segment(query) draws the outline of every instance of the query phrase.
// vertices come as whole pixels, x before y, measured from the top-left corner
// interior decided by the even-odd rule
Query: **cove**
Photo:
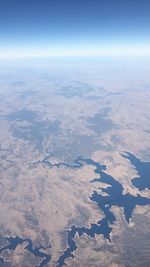
[[[123,195],[123,186],[110,175],[105,172],[106,166],[94,161],[91,159],[84,159],[80,157],[78,160],[78,166],[82,166],[83,163],[94,166],[95,168],[95,173],[99,175],[99,178],[93,178],[90,183],[99,182],[109,185],[107,188],[100,188],[101,192],[106,193],[106,195],[102,195],[100,192],[94,191],[90,199],[96,203],[101,211],[105,214],[103,219],[97,222],[97,224],[90,224],[90,228],[82,227],[76,227],[74,224],[68,232],[67,248],[59,258],[56,265],[58,267],[62,267],[65,263],[66,258],[75,258],[73,253],[78,248],[74,239],[77,234],[80,238],[84,234],[92,238],[96,235],[101,235],[111,243],[111,239],[110,234],[112,231],[112,227],[109,226],[115,224],[116,218],[110,208],[114,206],[121,207],[123,210],[124,218],[128,224],[132,216],[133,211],[137,205],[144,206],[150,204],[150,199],[145,197],[139,196],[141,195],[134,196],[129,193]]]
[[[18,236],[15,237],[4,237],[9,243],[9,244],[0,249],[0,254],[5,250],[15,251],[16,247],[19,245],[24,244],[22,243],[27,242],[25,249],[34,255],[34,256],[39,257],[42,259],[43,259],[37,267],[42,267],[46,264],[50,262],[51,258],[51,256],[47,254],[42,251],[40,251],[41,249],[44,250],[49,247],[40,246],[38,247],[33,247],[33,244],[31,240],[27,238],[25,239],[22,238]],[[0,257],[0,263],[4,263],[4,259]]]
[[[137,177],[133,178],[131,182],[132,182],[133,186],[134,186],[140,190],[141,191],[145,190],[146,188],[150,189],[150,162],[144,162],[139,159],[134,155],[132,153],[126,152],[126,155],[122,155],[122,156],[130,161],[130,162],[135,168],[137,172],[139,177]]]

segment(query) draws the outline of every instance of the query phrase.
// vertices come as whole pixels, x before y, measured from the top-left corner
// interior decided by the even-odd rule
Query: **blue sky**
[[[0,57],[57,56],[72,55],[105,55],[140,54],[150,54],[150,0],[60,0],[0,0]]]

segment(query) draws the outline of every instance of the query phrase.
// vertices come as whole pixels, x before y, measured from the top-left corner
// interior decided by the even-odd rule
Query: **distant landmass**
[[[0,118],[1,130],[0,141],[1,167],[0,192],[0,266],[9,267],[62,267],[66,265],[73,267],[91,266],[136,267],[149,267],[150,258],[149,254],[150,238],[149,232],[150,200],[150,170],[149,137],[150,130],[149,119],[149,101],[150,93],[147,85],[149,81],[149,73],[144,69],[126,65],[113,68],[113,63],[103,65],[102,61],[90,61],[79,66],[67,63],[63,69],[61,64],[55,67],[51,61],[44,66],[37,61],[38,66],[31,65],[30,61],[25,67],[20,67],[21,62],[13,69],[8,65],[6,69],[1,67],[0,92]]]

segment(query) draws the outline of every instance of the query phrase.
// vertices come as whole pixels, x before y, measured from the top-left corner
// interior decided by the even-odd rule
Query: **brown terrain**
[[[104,217],[103,213],[95,202],[90,199],[93,191],[99,192],[100,187],[105,188],[109,185],[99,182],[91,183],[92,179],[100,177],[94,172],[95,167],[85,163],[80,167],[75,168],[71,167],[79,156],[90,159],[107,166],[106,172],[123,186],[123,194],[129,193],[134,196],[138,194],[150,199],[150,190],[139,191],[132,183],[132,179],[137,176],[137,171],[130,161],[121,155],[127,152],[134,154],[140,161],[150,162],[150,122],[150,106],[149,102],[150,96],[150,79],[148,70],[135,69],[104,69],[101,65],[96,67],[92,66],[79,69],[73,66],[64,68],[33,69],[28,67],[12,69],[1,69],[0,92],[0,152],[1,156],[0,169],[0,249],[10,243],[5,238],[18,236],[24,239],[31,239],[33,247],[44,246],[40,250],[51,256],[51,260],[43,266],[56,266],[56,262],[67,246],[67,231],[72,225],[90,227],[90,223],[96,223]],[[81,238],[77,234],[75,238],[77,248],[74,252],[74,259],[69,258],[65,261],[69,267],[105,267],[109,266],[116,267],[149,267],[150,258],[149,254],[150,242],[149,224],[150,216],[150,205],[142,206],[136,206],[129,224],[125,221],[122,208],[114,205],[111,209],[116,218],[116,222],[112,226],[111,238],[113,242],[109,242],[101,235],[97,235],[93,238],[85,234]],[[28,242],[17,245],[15,251],[6,249],[1,252],[0,256],[4,261],[0,266],[27,267],[40,266],[41,259],[26,249]]]

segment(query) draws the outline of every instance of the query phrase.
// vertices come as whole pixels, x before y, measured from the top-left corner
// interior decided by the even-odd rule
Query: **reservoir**
[[[76,225],[72,225],[68,231],[67,242],[67,248],[61,255],[58,259],[56,263],[56,267],[60,267],[64,266],[66,259],[74,257],[74,252],[76,251],[77,247],[75,240],[75,236],[78,235],[80,238],[84,233],[88,236],[93,238],[97,235],[102,235],[109,242],[111,242],[111,233],[113,229],[113,225],[116,221],[115,215],[110,209],[115,206],[122,208],[124,218],[128,224],[132,217],[133,211],[137,205],[144,206],[150,204],[150,199],[146,197],[141,197],[140,192],[135,196],[129,193],[123,194],[124,189],[121,183],[112,176],[106,173],[107,167],[91,159],[84,159],[83,157],[79,157],[75,160],[73,164],[66,163],[62,162],[52,164],[50,161],[49,156],[32,164],[33,165],[44,164],[50,168],[61,168],[61,167],[78,169],[85,165],[85,164],[89,165],[94,166],[94,170],[95,174],[99,176],[98,178],[91,177],[91,183],[101,183],[105,184],[105,188],[100,187],[98,191],[93,191],[92,195],[90,196],[90,200],[96,203],[97,207],[103,214],[103,218],[96,223],[90,224],[90,228],[84,227],[86,226],[78,227]],[[37,247],[33,246],[32,242],[29,238],[24,239],[18,236],[14,237],[4,237],[9,244],[4,246],[0,250],[0,254],[7,249],[11,251],[15,251],[16,247],[20,244],[27,243],[25,249],[34,255],[41,258],[41,261],[38,267],[43,267],[49,263],[51,259],[51,255],[44,252],[43,251],[47,248],[42,246]],[[130,161],[130,162],[136,169],[139,177],[132,179],[132,184],[141,191],[147,188],[150,188],[148,176],[150,172],[150,162],[141,162],[137,157],[130,153],[126,153],[126,155],[121,155]],[[4,263],[3,258],[0,258],[0,263]]]
[[[15,251],[15,250],[18,245],[24,244],[22,243],[27,243],[27,246],[24,248],[28,251],[34,255],[34,256],[39,257],[42,259],[42,260],[38,266],[35,267],[42,267],[49,262],[50,262],[51,258],[51,256],[43,252],[44,248],[45,250],[46,248],[42,246],[36,247],[34,247],[32,241],[29,239],[24,239],[18,236],[14,237],[4,237],[9,243],[9,244],[0,249],[0,254],[5,250]],[[4,259],[0,257],[0,263],[4,263]],[[42,252],[40,251],[42,248]]]
[[[91,159],[86,159],[78,158],[78,164],[81,163],[81,167],[85,163],[91,165],[95,167],[95,173],[99,175],[99,178],[93,179],[91,181],[92,183],[96,182],[100,182],[108,185],[108,188],[100,188],[102,192],[106,193],[106,196],[101,194],[96,191],[94,191],[90,199],[96,203],[101,211],[105,214],[103,219],[97,222],[97,224],[90,224],[90,228],[82,227],[76,227],[74,224],[68,232],[68,237],[67,248],[64,252],[59,258],[57,262],[57,267],[62,267],[66,259],[70,257],[74,257],[73,253],[77,248],[76,243],[74,239],[76,235],[81,236],[85,234],[93,238],[96,235],[101,235],[111,243],[111,239],[110,234],[112,231],[112,225],[116,222],[116,218],[112,211],[111,212],[111,207],[114,206],[121,207],[123,210],[124,218],[128,224],[136,205],[144,206],[150,204],[150,199],[145,197],[139,196],[141,195],[134,196],[129,193],[123,195],[123,186],[119,182],[115,180],[115,178],[105,172],[106,166],[94,161]],[[141,173],[145,173],[143,168]]]

